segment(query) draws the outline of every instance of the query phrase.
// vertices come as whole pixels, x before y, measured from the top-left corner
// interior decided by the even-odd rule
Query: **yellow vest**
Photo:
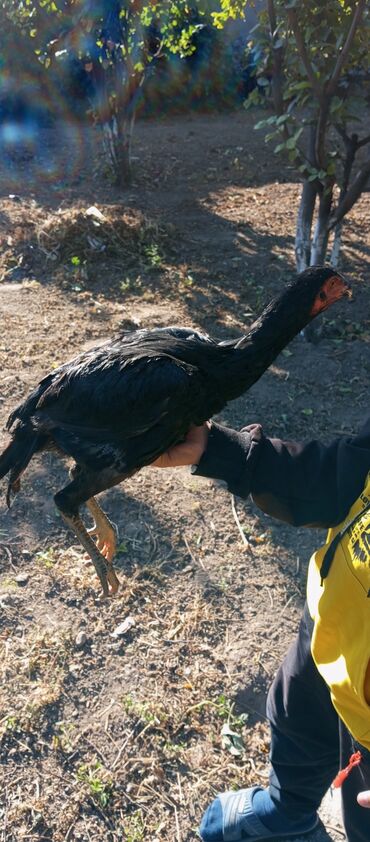
[[[314,625],[311,649],[316,666],[330,689],[333,705],[355,740],[370,751],[370,506],[370,471],[363,491],[350,510],[344,522],[329,530],[325,545],[314,554],[310,562],[307,589],[308,606]],[[329,546],[340,532],[342,533],[326,578],[322,578],[322,565]]]

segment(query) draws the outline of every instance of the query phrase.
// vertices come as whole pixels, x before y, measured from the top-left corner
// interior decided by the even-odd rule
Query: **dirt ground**
[[[0,740],[0,821],[3,842],[26,840],[104,842],[189,842],[196,839],[201,814],[216,791],[267,781],[268,733],[264,712],[266,690],[295,632],[303,602],[308,558],[323,532],[285,527],[261,514],[250,501],[233,500],[220,484],[195,478],[185,469],[163,472],[150,468],[102,496],[103,506],[119,529],[117,569],[122,589],[110,603],[101,602],[95,576],[56,512],[52,496],[67,481],[67,466],[49,454],[32,461],[10,512],[2,495],[0,518]],[[237,336],[293,274],[294,223],[300,188],[291,169],[270,155],[247,112],[215,116],[181,117],[139,124],[135,138],[135,179],[132,189],[120,193],[107,182],[98,153],[99,139],[92,130],[71,125],[45,130],[39,147],[6,160],[0,173],[1,423],[43,375],[77,352],[112,336],[118,329],[170,324],[191,325],[223,338]],[[367,412],[370,365],[369,194],[364,195],[345,225],[342,269],[353,283],[354,299],[333,309],[323,323],[321,341],[314,346],[297,337],[256,385],[224,411],[221,421],[238,428],[251,421],[261,421],[268,435],[329,438],[356,430]],[[339,840],[345,836],[331,807],[324,814],[327,830],[321,829],[312,839]],[[220,735],[223,727],[241,736],[232,754]]]

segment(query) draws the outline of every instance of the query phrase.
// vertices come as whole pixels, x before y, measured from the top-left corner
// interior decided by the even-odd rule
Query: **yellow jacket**
[[[314,623],[314,628],[311,646],[313,658],[320,673],[329,687],[333,705],[355,739],[370,751],[370,471],[363,491],[351,508],[344,522],[328,530],[326,544],[316,552],[311,559],[308,578],[307,595],[309,610]]]

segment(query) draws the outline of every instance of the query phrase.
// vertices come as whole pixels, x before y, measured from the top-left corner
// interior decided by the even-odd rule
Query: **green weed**
[[[158,269],[162,265],[163,261],[163,257],[160,252],[159,247],[156,243],[153,242],[143,247],[143,252],[145,261],[150,268]]]
[[[76,774],[77,780],[87,785],[91,797],[103,808],[107,806],[112,796],[113,782],[99,760],[89,764],[83,764],[78,767]]]
[[[145,838],[144,834],[145,832],[145,825],[142,812],[138,810],[129,817],[124,826],[125,842],[142,842]]]
[[[44,566],[48,569],[52,568],[56,564],[55,551],[53,548],[49,548],[46,552],[37,552],[36,557],[42,562]]]

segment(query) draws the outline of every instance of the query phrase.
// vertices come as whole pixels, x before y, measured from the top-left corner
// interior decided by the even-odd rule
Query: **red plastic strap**
[[[361,753],[362,752],[358,751],[352,755],[349,760],[349,764],[344,769],[339,771],[331,785],[335,788],[340,788],[344,781],[348,776],[353,768],[361,763],[362,757]]]

